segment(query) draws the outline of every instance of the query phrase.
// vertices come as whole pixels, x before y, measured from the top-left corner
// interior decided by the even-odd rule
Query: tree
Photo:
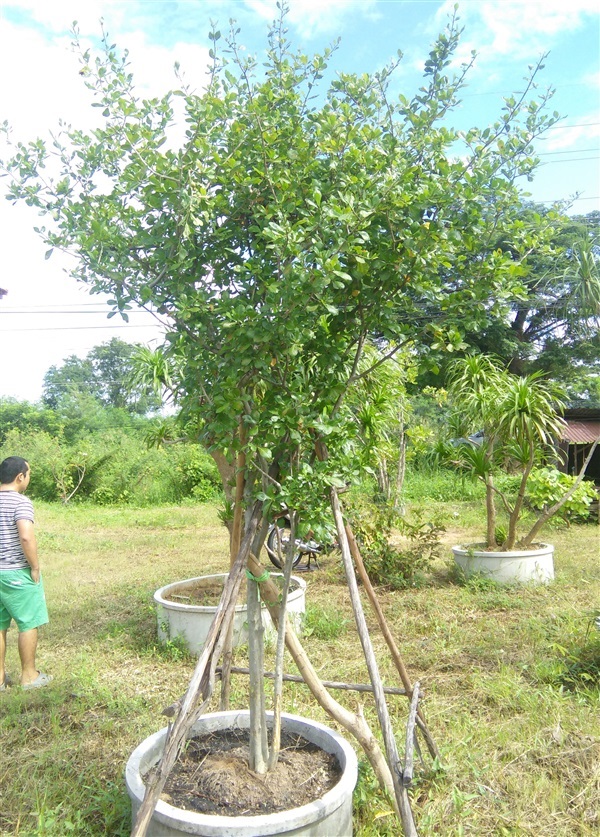
[[[93,395],[95,386],[92,363],[89,359],[82,360],[75,355],[71,355],[63,361],[61,366],[50,366],[44,377],[42,400],[47,406],[54,410],[58,409],[65,397],[80,394]]]
[[[66,358],[62,365],[50,367],[44,378],[43,402],[54,409],[58,409],[65,400],[78,395],[90,395],[101,404],[106,406],[124,409],[131,413],[142,414],[160,408],[161,402],[151,387],[141,385],[136,381],[134,372],[135,366],[133,359],[140,347],[113,337],[109,342],[96,346],[82,360],[74,355]]]
[[[399,759],[354,577],[349,539],[338,497],[338,488],[357,478],[362,464],[355,420],[346,395],[369,373],[361,364],[368,342],[375,337],[383,350],[373,364],[378,367],[406,347],[419,357],[461,346],[461,329],[480,325],[514,293],[523,271],[520,260],[495,248],[499,232],[523,256],[535,243],[534,233],[519,221],[520,198],[514,178],[534,171],[531,141],[556,118],[545,114],[546,96],[530,101],[537,67],[519,97],[509,97],[496,124],[460,134],[444,124],[458,100],[468,66],[455,77],[448,73],[460,35],[455,20],[437,40],[426,64],[424,85],[413,98],[392,99],[389,92],[398,60],[372,75],[340,74],[323,94],[315,96],[333,50],[312,58],[291,50],[284,29],[285,10],[271,30],[265,68],[241,53],[233,29],[223,56],[218,51],[219,33],[213,32],[213,63],[205,93],[181,91],[153,100],[137,100],[126,62],[107,41],[102,57],[82,52],[82,75],[105,119],[92,133],[66,129],[47,146],[42,140],[18,146],[4,166],[11,177],[8,198],[28,202],[51,218],[51,227],[39,229],[49,247],[74,249],[80,259],[73,273],[94,291],[112,293],[115,310],[125,313],[129,304],[152,304],[171,321],[165,349],[179,371],[176,390],[184,419],[199,421],[201,441],[237,465],[236,522],[232,535],[234,560],[222,606],[228,607],[247,559],[256,577],[262,575],[252,556],[258,555],[271,515],[285,505],[298,529],[311,526],[311,518],[330,503],[375,694],[389,762],[383,769],[360,717],[336,716],[360,738],[381,778],[394,793],[406,832],[412,831],[405,787],[401,787]],[[198,693],[205,693],[226,610],[219,613],[165,752],[165,770],[181,742]],[[183,97],[188,131],[181,147],[171,145],[172,95]],[[253,767],[263,770],[260,736],[254,735]]]
[[[597,213],[571,218],[537,205],[525,204],[520,217],[524,224],[546,230],[546,234],[522,262],[524,269],[521,287],[500,316],[492,316],[481,330],[466,333],[464,338],[468,346],[484,354],[492,354],[502,360],[514,375],[522,375],[540,371],[565,385],[571,397],[580,397],[593,391],[600,369],[600,251]],[[511,253],[511,243],[499,236],[497,244],[506,252]],[[522,254],[515,250],[514,257],[521,261]]]
[[[62,428],[63,421],[53,410],[29,403],[10,398],[1,398],[0,403],[0,444],[4,443],[7,435],[12,429],[17,429],[23,432],[38,431],[44,431],[53,435],[60,435]]]

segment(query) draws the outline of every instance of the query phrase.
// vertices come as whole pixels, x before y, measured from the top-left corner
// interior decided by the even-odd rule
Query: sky
[[[79,63],[71,47],[73,21],[77,21],[81,42],[95,49],[103,26],[118,49],[127,49],[140,96],[154,96],[178,87],[173,65],[178,62],[190,88],[201,91],[209,58],[211,20],[225,33],[232,18],[240,29],[239,42],[259,58],[265,47],[267,27],[277,14],[275,0],[13,0],[0,0],[0,122],[9,121],[14,141],[47,137],[61,119],[81,129],[92,126],[97,115],[79,73]],[[536,149],[542,163],[532,183],[522,185],[534,200],[550,205],[553,201],[572,201],[569,212],[585,214],[600,208],[600,1],[590,0],[458,0],[458,12],[463,32],[457,63],[478,54],[453,123],[456,128],[483,127],[499,117],[504,97],[522,89],[528,67],[548,52],[538,90],[554,89],[551,108],[561,114],[561,121],[538,141]],[[70,263],[59,253],[46,260],[46,248],[33,228],[41,222],[33,209],[14,205],[3,199],[4,181],[0,179],[0,287],[9,291],[0,301],[0,396],[35,402],[41,398],[45,371],[73,354],[83,358],[91,349],[114,338],[155,346],[161,339],[161,327],[147,312],[133,312],[127,325],[116,317],[109,320],[106,297],[92,296],[65,272]],[[435,36],[446,26],[456,0],[289,0],[288,35],[294,48],[317,53],[341,39],[331,63],[335,71],[363,73],[378,70],[401,49],[403,56],[397,76],[398,92],[411,97],[422,84],[422,69]],[[7,151],[0,145],[0,159]]]

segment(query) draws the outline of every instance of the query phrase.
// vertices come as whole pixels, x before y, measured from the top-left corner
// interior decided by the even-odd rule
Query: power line
[[[62,308],[76,308],[95,307],[99,310],[105,310],[106,306],[106,303],[98,302],[79,302],[75,303],[57,303],[55,304],[49,303],[42,305],[32,305],[31,308],[34,309],[39,308],[43,309]],[[146,309],[134,309],[141,311]]]
[[[554,125],[550,126],[545,130],[553,130],[566,129],[580,127],[594,127],[600,125],[600,122],[589,122],[585,123],[579,123],[568,125]]]
[[[42,315],[100,315],[107,316],[107,309],[89,310],[47,310],[41,309],[37,310],[33,308],[21,309],[6,309],[2,307],[0,314],[33,315],[37,316]],[[126,311],[128,316],[139,314],[148,314],[154,316],[151,312],[139,311]]]
[[[536,200],[535,203],[558,203],[566,201],[568,203],[573,203],[579,201],[600,200],[600,195],[598,196],[580,197],[567,199],[563,198],[558,199],[554,199]]]
[[[3,329],[3,333],[28,332],[53,331],[92,330],[102,330],[150,328],[161,328],[160,323],[135,325],[123,323],[121,325],[93,326],[76,326],[54,327],[43,327]]]
[[[544,156],[564,154],[579,153],[583,153],[594,152],[598,151],[598,148],[591,148],[589,149],[572,149],[564,151],[543,152],[539,152],[536,156]]]
[[[579,158],[563,159],[559,160],[545,161],[540,164],[543,166],[554,164],[560,164],[564,163],[577,162],[589,160],[596,160],[600,159],[599,155],[593,157]]]

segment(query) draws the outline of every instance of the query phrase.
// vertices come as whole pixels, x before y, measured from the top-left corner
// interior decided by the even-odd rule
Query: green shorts
[[[43,585],[41,577],[38,585],[33,582],[30,569],[24,569],[0,571],[0,630],[6,630],[10,625],[12,618],[16,622],[19,632],[27,631],[45,624],[49,621]]]

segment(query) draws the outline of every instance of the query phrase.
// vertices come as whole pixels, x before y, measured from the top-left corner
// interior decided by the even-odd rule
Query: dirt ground
[[[282,731],[282,744],[279,760],[275,769],[264,776],[253,773],[248,766],[248,730],[235,729],[219,731],[191,739],[170,775],[161,798],[176,807],[207,814],[235,816],[268,814],[291,809],[310,803],[334,787],[341,777],[341,770],[336,758],[300,736]]]
[[[223,591],[223,579],[202,578],[196,581],[180,585],[174,590],[164,595],[165,599],[178,603],[196,606],[202,606],[217,607]],[[246,584],[242,583],[237,603],[242,605],[246,603]],[[290,592],[294,591],[299,586],[292,581],[290,585]],[[278,584],[281,579],[276,575],[273,579]]]

